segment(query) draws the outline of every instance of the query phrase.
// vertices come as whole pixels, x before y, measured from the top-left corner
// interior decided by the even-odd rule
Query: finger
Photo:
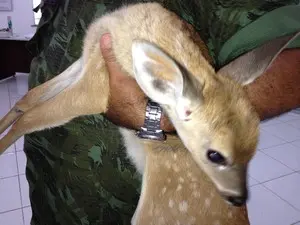
[[[126,79],[127,76],[124,76],[125,73],[119,63],[117,63],[112,47],[112,39],[110,34],[108,33],[106,33],[102,35],[100,39],[100,46],[101,52],[108,70],[110,78],[110,82],[113,83],[114,83],[114,81],[118,82],[122,81],[119,79]]]
[[[114,63],[116,62],[115,56],[114,56],[112,48],[112,44],[111,35],[108,33],[106,33],[102,35],[100,39],[100,48],[105,61],[106,61],[107,64]]]

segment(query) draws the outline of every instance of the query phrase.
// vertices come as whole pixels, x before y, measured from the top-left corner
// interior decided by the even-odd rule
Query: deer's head
[[[148,97],[160,104],[164,109],[173,123],[180,138],[197,163],[206,173],[213,182],[224,199],[235,206],[241,206],[246,202],[248,194],[247,187],[247,169],[249,162],[255,153],[259,136],[259,118],[242,87],[250,83],[263,74],[279,53],[296,35],[282,37],[269,42],[238,58],[216,72],[200,60],[196,58],[188,60],[176,60],[163,50],[152,43],[141,41],[134,41],[132,49],[132,54],[135,77],[139,85]],[[181,57],[176,57],[182,59],[186,53]]]

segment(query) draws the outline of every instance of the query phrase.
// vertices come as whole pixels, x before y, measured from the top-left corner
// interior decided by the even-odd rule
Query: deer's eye
[[[214,150],[211,150],[211,149],[207,151],[207,158],[212,162],[216,164],[224,165],[226,164],[226,160],[223,155],[218,152]]]

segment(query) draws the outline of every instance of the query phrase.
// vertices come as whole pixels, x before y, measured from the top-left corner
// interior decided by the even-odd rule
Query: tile
[[[300,169],[300,147],[298,147],[289,143],[284,144],[267,149],[264,149],[263,152],[270,156],[274,158],[278,161],[282,163],[292,169],[296,171],[299,171]]]
[[[290,120],[300,119],[300,115],[299,114],[292,111],[285,113],[277,117],[280,121],[285,122],[292,121]]]
[[[262,149],[263,149],[278,145],[285,143],[286,143],[286,141],[269,133],[269,132],[262,130],[261,129],[259,140],[258,146],[257,148],[261,150]]]
[[[299,193],[300,181],[300,175],[299,173],[295,173],[293,174],[279,178],[275,180],[264,183],[265,188],[266,187],[279,196],[283,199],[290,203],[292,205],[299,210],[300,210],[300,197]],[[299,214],[300,216],[300,211]]]
[[[258,181],[253,178],[249,176],[248,177],[248,184],[250,187],[259,183]]]
[[[16,83],[14,82],[15,83],[11,83],[8,85],[9,95],[11,99],[21,98],[23,95],[23,94],[18,92],[18,89]]]
[[[19,101],[21,97],[17,98],[11,98],[10,101],[10,106],[11,108]]]
[[[27,207],[23,208],[24,221],[25,221],[24,225],[30,225],[30,223],[32,216],[32,212],[31,207]]]
[[[3,225],[23,225],[23,220],[22,211],[23,210],[19,209],[17,210],[16,210],[0,214],[0,224]]]
[[[22,207],[25,207],[30,206],[29,191],[29,187],[28,182],[25,175],[21,175],[19,176],[20,178],[21,193],[22,203]]]
[[[16,209],[21,208],[21,201],[20,197],[19,184],[18,177],[16,176],[14,177],[0,179],[0,200],[1,198],[0,205],[0,213]]]
[[[300,140],[298,140],[296,141],[290,143],[300,148]]]
[[[24,136],[20,137],[15,143],[16,152],[17,151],[23,151],[24,147]]]
[[[8,86],[6,82],[4,81],[0,81],[0,92],[1,94],[6,93],[8,93]]]
[[[28,88],[28,83],[27,85],[28,80],[28,76],[24,75],[18,75],[14,78],[8,81],[8,86],[9,94],[11,98],[19,98],[23,96],[27,92]]]
[[[13,76],[10,77],[6,79],[5,80],[6,85],[7,84],[16,82],[16,78]]]
[[[5,84],[7,80],[8,79],[10,78],[5,78],[0,80],[0,85],[3,84]]]
[[[25,170],[27,161],[26,155],[25,155],[24,151],[21,151],[17,152],[17,157],[18,169],[18,173],[21,174],[25,174]]]
[[[251,225],[289,225],[297,221],[299,221],[300,217],[300,213],[286,202],[277,196],[262,185],[257,185],[250,188],[250,198],[248,204],[247,203],[248,209],[248,213]]]
[[[0,118],[1,118],[6,115],[7,112],[9,111],[10,107],[9,108],[10,104],[9,97],[8,87],[6,83],[0,83]]]
[[[293,172],[291,169],[261,152],[257,152],[254,157],[250,162],[249,171],[250,176],[259,182],[263,182],[289,174]]]
[[[261,127],[262,128],[267,126],[272,125],[283,123],[283,121],[279,120],[278,117],[275,117],[273,118],[261,121],[260,125]]]
[[[294,141],[296,140],[300,140],[300,130],[299,130],[292,126],[288,124],[284,123],[285,124],[277,124],[264,127],[264,130],[288,142]]]
[[[297,108],[292,110],[290,111],[297,114],[300,114],[300,107]]]
[[[0,97],[0,118],[4,117],[9,111],[10,109],[10,104],[8,96],[1,94]]]
[[[21,95],[25,95],[23,94],[27,93],[28,89],[28,78],[29,74],[21,73],[17,73],[16,76],[16,83],[18,91]]]
[[[298,129],[300,129],[300,119],[296,119],[298,120],[294,120],[286,122],[288,124]]]
[[[0,178],[3,178],[10,177],[14,176],[18,174],[16,158],[16,154],[14,153],[8,153],[0,156]]]

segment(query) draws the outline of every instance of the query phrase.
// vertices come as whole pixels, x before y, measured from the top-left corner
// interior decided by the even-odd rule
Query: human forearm
[[[135,80],[124,72],[121,67],[116,61],[112,53],[111,46],[111,38],[107,33],[101,37],[100,44],[101,50],[106,63],[110,78],[110,94],[108,110],[106,113],[106,117],[112,122],[120,126],[126,127],[126,128],[138,130],[144,125],[145,115],[145,111],[147,103],[147,98],[144,93],[137,84]],[[164,112],[161,119],[161,129],[167,132],[171,132],[175,130],[171,123]]]

